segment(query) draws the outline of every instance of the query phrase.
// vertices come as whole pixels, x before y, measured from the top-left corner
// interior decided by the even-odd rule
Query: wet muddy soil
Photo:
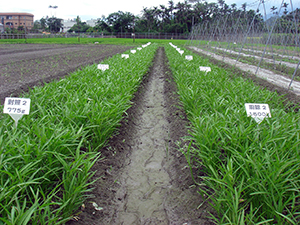
[[[111,139],[109,145],[102,152],[105,159],[96,163],[92,169],[96,172],[94,179],[98,179],[93,185],[92,197],[85,202],[78,214],[78,220],[71,221],[67,224],[163,224],[213,224],[209,218],[209,207],[207,203],[201,205],[203,201],[191,177],[189,168],[185,158],[179,149],[179,144],[183,147],[186,143],[181,138],[187,135],[186,127],[188,123],[176,93],[176,87],[168,69],[164,48],[159,48],[156,55],[152,68],[145,78],[133,101],[133,107],[128,110],[120,128],[119,133]],[[100,211],[95,208],[95,204],[101,207]],[[200,204],[201,208],[197,209]]]

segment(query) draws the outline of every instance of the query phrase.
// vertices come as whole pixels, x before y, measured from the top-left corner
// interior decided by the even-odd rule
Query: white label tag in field
[[[186,54],[185,59],[190,61],[193,60],[193,56],[189,55],[187,55]]]
[[[179,50],[181,51],[177,51],[182,55],[184,52],[184,50]]]
[[[13,114],[28,115],[30,111],[30,99],[26,98],[16,98],[6,97],[5,100],[4,104],[4,108],[3,113],[9,114]]]
[[[143,49],[140,47],[137,48],[139,51]]]
[[[8,114],[10,115],[15,122],[15,128],[17,128],[18,122],[22,117],[24,115],[28,115],[30,111],[30,99],[26,98],[16,98],[6,97],[5,100],[4,104],[4,108],[3,113]]]
[[[109,70],[109,65],[107,64],[98,64],[98,69],[99,69],[103,71],[107,70],[108,68]]]
[[[271,117],[270,109],[268,104],[252,103],[245,103],[246,113],[247,111],[247,116],[250,117],[254,118],[257,123],[261,123],[265,117]]]
[[[209,72],[211,71],[211,68],[209,67],[200,66],[199,69],[200,67],[200,71]]]
[[[131,50],[130,52],[134,54],[136,53],[136,50]]]
[[[121,57],[126,59],[129,58],[129,54],[122,54]]]

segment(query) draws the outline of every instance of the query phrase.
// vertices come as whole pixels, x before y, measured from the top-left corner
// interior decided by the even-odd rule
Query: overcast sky
[[[0,4],[0,12],[23,12],[32,13],[34,16],[34,20],[38,20],[43,17],[50,16],[48,17],[55,16],[64,19],[72,19],[78,16],[84,21],[87,20],[100,18],[103,14],[106,18],[111,13],[119,11],[130,12],[136,15],[140,14],[144,7],[149,7],[163,5],[168,6],[169,0],[151,0],[147,1],[135,0],[105,0],[107,1],[99,0],[85,0],[81,1],[67,0],[15,0],[10,2],[9,0],[3,0]],[[226,4],[230,5],[235,2],[239,8],[242,3],[248,2],[246,3],[253,8],[257,8],[258,2],[260,1],[252,0],[225,0]],[[279,8],[282,0],[265,0],[267,9],[271,8],[274,5]],[[294,7],[299,6],[298,0],[292,0]],[[175,5],[179,2],[184,2],[184,0],[173,0]],[[58,6],[58,9],[52,9],[48,7],[51,6]],[[217,0],[208,0],[208,2],[217,2]],[[289,4],[290,0],[284,0]]]

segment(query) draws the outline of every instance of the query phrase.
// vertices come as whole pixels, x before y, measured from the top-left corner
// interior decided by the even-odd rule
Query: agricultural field
[[[155,40],[115,40],[110,40],[72,39],[63,44],[61,39],[39,40],[35,43],[0,43],[1,104],[7,96],[19,96],[32,99],[30,114],[23,117],[15,129],[13,120],[6,114],[0,114],[0,189],[0,224],[121,224],[125,222],[131,224],[299,224],[299,138],[300,128],[298,111],[299,100],[286,89],[269,84],[240,71],[185,48],[185,41]],[[272,117],[266,118],[259,124],[245,112],[245,103],[269,104]],[[109,65],[109,69],[101,71],[96,64]],[[209,72],[200,71],[199,66],[212,68]],[[184,52],[175,51],[175,44]],[[193,60],[187,60],[186,56],[192,56]]]
[[[215,219],[221,224],[299,224],[299,173],[297,164],[300,160],[298,156],[299,147],[299,121],[298,106],[293,103],[286,104],[286,100],[276,93],[257,87],[254,83],[227,71],[211,63],[208,59],[197,58],[188,63],[184,58],[176,56],[176,51],[170,47],[167,53],[174,78],[177,83],[179,93],[189,120],[192,124],[189,130],[192,136],[190,144],[185,153],[191,169],[196,165],[204,173],[197,182],[201,186],[200,191],[208,200],[212,200],[212,205],[219,214]],[[260,125],[246,115],[244,103],[268,103],[272,109],[272,118],[265,118]],[[199,65],[211,67],[211,72],[199,72]],[[186,51],[184,53],[193,55],[194,53]]]
[[[203,42],[199,45],[190,46],[190,49],[228,64],[237,67],[246,72],[250,71],[250,73],[268,81],[269,82],[288,90],[299,96],[300,94],[300,82],[298,64],[300,57],[296,56],[297,52],[297,48],[289,52],[285,50],[285,54],[278,53],[281,51],[276,52],[275,45],[271,50],[270,48],[266,49],[265,54],[262,56],[264,49],[262,50],[256,46],[249,46],[234,45],[226,46],[226,43],[212,43],[214,47],[205,45]]]
[[[122,52],[130,48],[129,46],[101,45],[83,45],[41,44],[5,44],[0,47],[0,98],[2,105],[4,102],[4,98],[12,94],[16,95],[23,91],[38,84],[61,78],[67,74],[76,70],[81,67],[95,63]]]

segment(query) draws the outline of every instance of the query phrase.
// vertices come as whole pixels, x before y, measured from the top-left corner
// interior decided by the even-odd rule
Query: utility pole
[[[133,37],[133,44],[135,41],[135,17],[133,14],[133,35],[132,33]]]

